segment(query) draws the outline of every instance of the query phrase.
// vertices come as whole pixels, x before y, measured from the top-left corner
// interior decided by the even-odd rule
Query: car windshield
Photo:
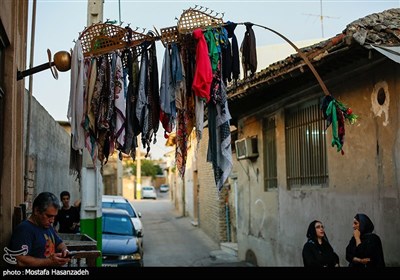
[[[103,234],[108,234],[125,235],[129,235],[133,236],[134,234],[134,229],[132,223],[130,219],[124,216],[112,215],[103,215],[102,221],[102,230]]]
[[[137,217],[135,212],[132,208],[128,203],[124,203],[110,202],[102,202],[102,208],[110,208],[126,210],[129,213],[130,217],[135,218]]]
[[[143,190],[151,191],[154,189],[151,187],[143,187]]]

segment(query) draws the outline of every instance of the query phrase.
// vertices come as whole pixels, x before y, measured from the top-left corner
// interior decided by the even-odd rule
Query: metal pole
[[[323,21],[323,17],[322,4],[322,0],[320,0],[320,18],[321,24],[322,38],[324,38],[324,32]]]
[[[287,42],[293,47],[308,66],[316,78],[318,82],[326,96],[330,95],[329,91],[316,70],[307,57],[296,45],[287,38],[278,32],[272,29],[265,26],[249,22],[247,23],[239,23],[243,25],[244,25],[248,24],[260,27],[270,31],[276,34],[282,38]]]
[[[17,72],[17,80],[20,80],[27,76],[29,76],[42,71],[48,69],[54,65],[54,62],[48,62],[32,68],[32,65],[30,65],[30,68],[26,70]],[[29,84],[29,90],[31,90],[31,86],[33,78],[31,77],[30,77]],[[33,61],[29,62],[32,63],[32,62]],[[30,105],[30,102],[29,103]]]
[[[31,116],[31,104],[32,94],[33,80],[33,76],[30,76],[29,79],[28,96],[27,121],[26,136],[25,159],[24,182],[24,201],[27,201],[28,190],[29,178],[29,164],[30,142]],[[29,68],[33,67],[34,54],[35,34],[36,10],[36,0],[33,0],[32,11],[32,17],[31,36],[30,57],[30,61]]]
[[[141,187],[142,189],[141,182],[141,147],[140,149],[141,143],[141,135],[140,135],[137,137],[138,141],[138,146],[136,150],[136,186],[135,199],[137,199],[141,198]]]
[[[122,24],[121,19],[121,4],[120,0],[118,0],[119,10],[119,24],[121,25]]]

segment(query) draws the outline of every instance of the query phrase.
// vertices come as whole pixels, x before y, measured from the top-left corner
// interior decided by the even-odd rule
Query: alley
[[[142,214],[142,221],[144,229],[144,267],[191,267],[220,266],[244,266],[244,264],[237,262],[237,258],[221,251],[218,244],[211,239],[199,228],[192,225],[189,218],[180,216],[182,215],[173,209],[173,205],[169,199],[169,193],[158,193],[158,200],[133,200],[134,207]]]

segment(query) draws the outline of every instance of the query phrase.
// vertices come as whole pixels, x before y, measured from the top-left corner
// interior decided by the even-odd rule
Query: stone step
[[[221,250],[222,250],[232,255],[237,257],[238,255],[238,247],[237,243],[229,242],[222,242],[224,243],[220,243]]]

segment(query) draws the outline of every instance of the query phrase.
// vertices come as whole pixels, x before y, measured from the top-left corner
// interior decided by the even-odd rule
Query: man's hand
[[[71,227],[70,226],[70,230],[75,230],[78,224],[79,223],[73,223]]]
[[[53,266],[62,266],[68,263],[71,260],[68,256],[67,258],[68,250],[64,250],[64,251],[60,253],[56,253],[52,254],[49,258],[50,259]]]

